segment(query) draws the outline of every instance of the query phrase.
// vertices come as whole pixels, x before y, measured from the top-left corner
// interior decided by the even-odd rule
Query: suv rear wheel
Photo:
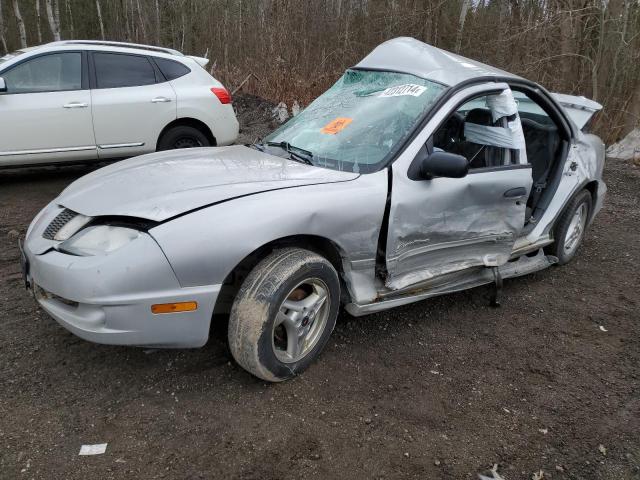
[[[228,341],[232,355],[240,365],[255,376],[268,381],[283,381],[305,370],[322,351],[335,325],[338,312],[340,295],[340,284],[337,272],[329,261],[316,253],[299,248],[286,248],[274,252],[261,261],[251,272],[245,280],[237,295],[231,310],[228,332]]]
[[[204,133],[193,127],[185,125],[178,125],[167,130],[162,136],[159,141],[157,150],[160,151],[175,149],[201,147],[207,147],[211,145],[210,141]]]

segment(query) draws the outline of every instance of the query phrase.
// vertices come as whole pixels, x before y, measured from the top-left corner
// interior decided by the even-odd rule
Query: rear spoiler
[[[583,129],[592,117],[592,116],[603,108],[602,105],[583,96],[575,96],[557,93],[552,93],[553,98],[564,107],[563,108],[579,129]]]
[[[209,59],[208,58],[193,56],[188,55],[185,57],[192,59],[202,67],[205,68],[208,63],[209,63]]]

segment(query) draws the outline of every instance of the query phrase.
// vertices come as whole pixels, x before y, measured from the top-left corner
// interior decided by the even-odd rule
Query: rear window
[[[140,86],[148,85],[156,83],[155,71],[151,63],[146,57],[123,54],[101,53],[94,53],[94,63],[95,65],[97,88],[116,88]]]
[[[178,62],[172,60],[161,58],[154,57],[155,62],[164,76],[168,81],[174,80],[187,74],[191,72],[189,68],[182,64]]]

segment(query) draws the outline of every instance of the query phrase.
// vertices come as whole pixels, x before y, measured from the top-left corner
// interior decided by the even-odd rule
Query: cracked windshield
[[[344,171],[366,173],[378,170],[388,155],[409,133],[423,114],[435,101],[445,87],[439,84],[407,74],[374,71],[348,70],[331,88],[313,102],[302,112],[270,135],[264,140],[269,152],[277,155],[288,154],[295,160],[301,160],[314,165]]]

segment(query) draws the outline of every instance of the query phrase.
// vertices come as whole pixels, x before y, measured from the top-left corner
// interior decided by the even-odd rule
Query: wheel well
[[[595,205],[597,194],[598,183],[595,179],[583,185],[583,187],[576,190],[566,203],[553,221],[550,231],[555,233],[556,226],[558,221],[568,207],[579,194],[585,190],[589,192],[592,198],[592,206]],[[589,220],[591,220],[593,213],[593,207],[589,214]]]
[[[275,250],[288,247],[300,247],[317,253],[329,260],[338,273],[340,278],[342,295],[348,295],[344,282],[342,258],[339,247],[333,242],[327,238],[313,235],[295,235],[281,238],[270,242],[260,247],[247,256],[228,274],[223,283],[214,307],[211,331],[215,333],[226,329],[226,325],[233,301],[244,280],[255,266],[264,258]]]
[[[159,135],[157,140],[156,149],[157,150],[160,141],[164,134],[170,129],[177,126],[187,126],[195,128],[205,135],[211,144],[212,146],[216,146],[216,140],[208,126],[203,122],[199,120],[191,118],[179,118],[166,125],[163,129]]]
[[[598,184],[599,183],[595,180],[592,181],[586,184],[584,188],[590,192],[592,197],[593,203],[595,204],[597,196]]]

